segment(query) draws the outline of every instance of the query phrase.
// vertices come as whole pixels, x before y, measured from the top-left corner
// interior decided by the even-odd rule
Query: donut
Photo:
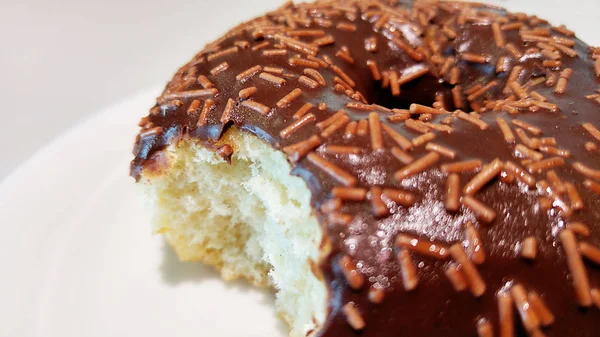
[[[599,336],[600,304],[600,49],[589,47],[564,26],[554,26],[538,17],[483,4],[454,1],[335,0],[296,4],[291,3],[236,27],[209,45],[177,71],[145,118],[140,121],[130,169],[152,218],[154,232],[163,234],[182,260],[201,261],[219,269],[224,279],[244,278],[256,285],[276,289],[276,311],[289,327],[291,336],[415,336]]]

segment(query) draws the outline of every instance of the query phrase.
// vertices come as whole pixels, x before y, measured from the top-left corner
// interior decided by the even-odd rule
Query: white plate
[[[215,336],[285,336],[285,327],[274,317],[272,293],[254,289],[243,282],[224,283],[213,269],[199,264],[180,262],[160,237],[152,236],[147,218],[136,200],[134,181],[127,173],[138,119],[145,114],[159,90],[153,90],[105,110],[46,147],[22,166],[0,186],[0,252],[0,336],[54,336],[58,337],[129,336]]]
[[[198,264],[179,262],[160,237],[151,236],[148,220],[136,201],[133,180],[127,174],[137,122],[144,115],[158,93],[158,89],[137,96],[102,112],[41,150],[0,185],[0,336],[50,336],[54,337],[143,336],[277,337],[286,335],[286,328],[275,317],[272,306],[273,298],[271,293],[254,289],[243,282],[224,283],[213,269]],[[600,3],[596,0],[570,1],[491,1],[514,10],[535,13],[558,24],[565,23],[588,43],[599,44],[600,40],[594,26]]]

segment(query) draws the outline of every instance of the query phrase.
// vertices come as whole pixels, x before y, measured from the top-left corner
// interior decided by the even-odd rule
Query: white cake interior
[[[276,299],[277,311],[291,329],[290,336],[297,337],[314,334],[325,320],[327,296],[327,288],[310,264],[317,264],[321,256],[319,249],[322,239],[322,232],[310,206],[310,193],[305,183],[300,178],[290,175],[290,165],[282,153],[274,150],[256,137],[231,128],[219,142],[233,146],[234,153],[229,164],[214,152],[193,141],[184,141],[167,149],[168,167],[160,173],[144,172],[139,185],[148,209],[152,214],[154,232],[163,234],[182,260],[202,261],[219,269],[223,278],[227,280],[244,278],[259,286],[270,286],[276,289]]]

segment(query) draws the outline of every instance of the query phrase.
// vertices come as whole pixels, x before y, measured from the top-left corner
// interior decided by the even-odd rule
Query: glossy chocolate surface
[[[288,5],[263,17],[241,25],[208,47],[178,71],[142,125],[141,135],[137,139],[130,173],[137,179],[160,160],[161,149],[181,139],[198,139],[210,147],[233,124],[289,154],[293,174],[305,180],[312,193],[312,202],[331,245],[331,252],[320,265],[331,291],[329,316],[319,336],[477,336],[477,323],[481,319],[489,320],[498,336],[500,324],[497,293],[509,292],[514,283],[538,293],[553,314],[556,322],[540,329],[546,336],[600,336],[600,307],[581,303],[574,290],[572,270],[569,268],[559,233],[576,221],[589,227],[589,237],[576,232],[578,241],[600,246],[600,193],[593,188],[599,182],[600,152],[593,149],[600,141],[583,127],[586,122],[600,129],[600,106],[593,96],[600,84],[588,46],[561,28],[554,29],[540,18],[464,3],[388,4],[387,2],[333,1],[318,4]],[[448,174],[440,169],[442,164],[478,159],[486,165],[498,157],[504,163],[511,161],[526,169],[531,164],[515,153],[515,145],[523,143],[512,120],[516,119],[541,129],[523,132],[535,142],[554,137],[556,145],[536,145],[542,160],[563,155],[564,165],[531,171],[537,186],[527,186],[521,178],[499,180],[508,170],[496,175],[472,196],[497,213],[491,224],[463,204],[458,211],[448,211],[445,206]],[[419,283],[414,290],[406,291],[395,241],[400,233],[447,247],[460,242],[469,254],[471,245],[464,228],[468,222],[474,223],[485,251],[485,263],[475,266],[487,288],[480,298],[468,291],[455,290],[444,271],[455,261],[452,256],[444,258],[429,257],[409,248]],[[453,151],[455,158],[439,155],[439,162],[399,181],[393,176],[407,165],[396,158],[391,149],[401,146],[372,120],[366,135],[353,134],[348,122],[368,119],[369,113],[378,112],[380,121],[411,141],[422,134],[388,117],[405,115],[413,103],[436,107],[439,113],[431,116],[411,113],[411,120],[426,119],[435,138],[429,141]],[[429,73],[400,86],[400,95],[394,96],[390,87],[382,88],[382,80],[374,80],[366,60],[373,60],[382,74],[396,71],[399,78],[427,67]],[[318,136],[319,146],[310,150],[354,179],[339,179],[307,158],[307,153],[296,153],[287,146]],[[364,200],[343,200],[339,209],[326,209],[321,207],[332,199],[332,188],[346,185],[367,190]],[[352,290],[338,260],[348,254],[364,279],[364,286]],[[546,172],[553,170],[563,183],[571,183],[580,194],[584,206],[579,210],[567,192],[556,191]],[[412,206],[402,206],[386,196],[379,197],[378,188],[402,189],[415,197]],[[316,67],[296,65],[295,56],[309,61],[307,53],[320,59],[316,69],[327,84],[309,88],[305,83],[314,84],[318,79],[303,70]],[[524,69],[516,80],[532,97],[521,99],[510,90],[503,92],[514,65]],[[330,134],[323,135],[318,124],[343,109],[350,121],[337,120],[342,126]],[[458,116],[451,90],[459,84],[461,92],[462,110],[486,124],[485,129]],[[342,307],[352,301],[366,325],[359,331],[349,325]],[[538,244],[537,257],[532,262],[519,256],[521,241],[534,236]],[[280,131],[302,118],[293,117],[307,102],[313,105],[300,128],[281,138]],[[591,288],[600,288],[600,267],[588,259],[583,259]],[[335,90],[334,77],[344,79],[327,61],[340,68],[356,85],[346,93]],[[478,84],[498,83],[470,102],[464,92]],[[509,124],[517,143],[508,145],[496,119],[503,118]],[[413,145],[406,152],[416,160],[431,152],[425,145]],[[515,307],[514,336],[529,336]],[[377,304],[369,300],[369,289],[384,290],[383,302]],[[288,104],[277,103],[295,88],[301,88],[301,95]],[[262,69],[241,82],[235,76],[258,64]],[[460,191],[481,169],[460,174]],[[555,108],[530,103],[536,100],[532,91],[545,97]],[[266,115],[242,102],[256,101],[269,109]],[[330,35],[335,42],[318,47],[310,42]],[[353,153],[335,153],[328,145],[350,146]],[[373,199],[382,199],[387,215],[377,214]],[[382,134],[382,149],[374,150],[372,133]],[[245,100],[238,95],[241,89],[256,87],[257,91]],[[260,73],[269,73],[286,81],[279,86]],[[556,93],[562,73],[567,81],[565,93]],[[504,45],[495,39],[494,22],[501,28]],[[573,43],[577,56],[569,56],[570,51],[555,46]],[[584,174],[572,167],[577,161],[593,171]],[[499,57],[505,57],[506,71],[496,72]],[[471,53],[486,59],[481,63],[466,61]],[[451,68],[461,75],[457,84],[451,84]],[[224,124],[221,120],[230,98],[230,113]],[[544,198],[549,198],[555,207],[544,209]],[[408,52],[392,40],[399,39],[411,50]],[[228,69],[218,72],[214,69],[226,61]],[[560,64],[544,63],[551,54]],[[215,105],[202,114],[209,98]],[[512,43],[522,55],[505,46]],[[568,67],[574,71],[570,77],[563,72]],[[452,132],[437,131],[447,125]],[[319,103],[328,105],[325,110],[318,109]],[[302,82],[303,75],[314,81]]]

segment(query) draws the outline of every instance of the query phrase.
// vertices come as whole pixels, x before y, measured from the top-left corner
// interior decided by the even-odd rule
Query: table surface
[[[208,42],[220,36],[230,27],[283,4],[284,0],[155,0],[151,1],[129,0],[80,1],[76,0],[29,0],[13,1],[0,1],[0,39],[3,43],[0,53],[0,96],[2,103],[0,110],[0,143],[3,149],[0,155],[0,182],[4,179],[27,158],[77,123],[105,107],[121,101],[138,92],[163,85],[175,70]],[[589,44],[600,45],[600,34],[595,31],[600,5],[599,0],[492,0],[487,2],[503,6],[515,11],[534,13],[556,24],[565,24]]]

